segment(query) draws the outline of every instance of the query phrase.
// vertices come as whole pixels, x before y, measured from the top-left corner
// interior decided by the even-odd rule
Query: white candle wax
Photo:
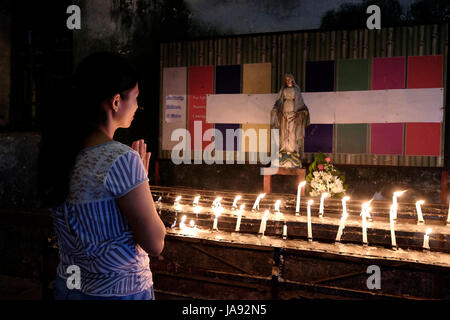
[[[394,208],[393,215],[393,219],[396,220],[397,218],[397,212],[398,208],[397,197],[401,196],[406,190],[402,191],[400,191],[394,192],[393,197],[393,210]]]
[[[267,209],[264,215],[261,220],[260,228],[258,233],[264,235],[264,233],[266,229],[266,224],[268,217],[268,211]]]
[[[418,218],[418,222],[416,223],[421,224],[425,223],[424,222],[424,221],[421,208],[421,204],[422,204],[425,202],[422,200],[416,202],[416,209]]]
[[[194,207],[198,205],[199,200],[200,196],[196,196],[194,199],[193,204]]]
[[[449,203],[449,207],[448,211],[447,224],[450,224],[450,201]]]
[[[218,222],[218,217],[216,214],[213,224],[213,230],[218,230],[217,226]]]
[[[340,242],[341,237],[343,232],[343,230],[345,226],[345,221],[348,215],[346,211],[344,211],[340,221],[340,223],[336,239],[336,242]]]
[[[390,224],[391,240],[391,244],[393,249],[396,249],[397,247],[395,233],[395,225],[393,217],[393,205],[391,205],[390,210]]]
[[[181,204],[180,206],[179,202],[181,198],[181,196],[179,196],[175,199],[174,206],[176,211],[181,211],[182,209]]]
[[[306,181],[302,181],[304,182],[299,183],[297,193],[296,208],[296,212],[295,210],[296,215],[299,215],[300,211],[301,192],[302,187],[306,184]]]
[[[276,213],[280,213],[280,208],[279,210],[280,206],[281,200],[277,200],[274,205],[274,210]]]
[[[283,239],[287,239],[287,225],[285,221],[283,228]]]
[[[259,195],[258,196],[253,206],[252,211],[259,210],[259,204],[261,200],[265,195],[265,193]]]
[[[309,200],[307,204],[307,228],[308,240],[311,241],[312,241],[312,231],[311,214],[311,205],[313,202],[313,200]]]
[[[240,207],[239,211],[238,209],[238,214],[237,219],[235,231],[238,232],[240,231],[240,227],[242,215],[242,212],[245,206],[243,203]]]
[[[343,211],[336,239],[337,242],[340,242],[341,237],[343,232],[343,230],[345,227],[345,222],[348,215],[346,206],[346,202],[351,198],[349,196],[345,196],[341,201],[342,203]]]
[[[235,197],[232,205],[232,209],[236,209],[237,207],[237,201],[241,199],[241,196],[239,195]]]
[[[328,193],[322,193],[320,203],[319,212],[319,216],[322,217],[323,217],[324,211],[324,200],[328,195]]]
[[[240,213],[239,212],[237,219],[235,230],[237,232],[241,231],[240,230],[240,226],[242,214]]]
[[[179,224],[180,229],[184,229],[186,228],[185,223],[186,219],[186,215],[183,215],[181,220]]]
[[[363,245],[367,245],[368,244],[367,237],[367,220],[368,208],[371,202],[372,201],[370,201],[363,204],[362,209],[361,215],[362,217],[362,227]]]
[[[429,234],[430,234],[432,230],[433,229],[429,228],[426,230],[426,234],[424,236],[423,248],[427,250],[431,249],[430,248],[429,243]]]

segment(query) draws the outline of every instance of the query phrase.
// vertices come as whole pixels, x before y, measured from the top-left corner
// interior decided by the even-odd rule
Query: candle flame
[[[181,220],[180,224],[184,224],[184,223],[186,219],[186,215],[183,215]]]
[[[275,206],[275,211],[279,211],[280,203],[281,205],[281,200],[277,200],[275,203],[274,208]]]
[[[181,196],[177,196],[175,200],[175,202],[179,202],[179,201],[182,197]]]
[[[397,197],[401,196],[401,195],[407,191],[408,190],[404,190],[402,191],[398,191],[394,192],[394,196]]]
[[[342,198],[342,201],[346,202],[347,201],[351,198],[348,196],[346,196]]]
[[[309,205],[310,205],[315,201],[311,200],[310,200],[306,203]]]
[[[190,222],[190,226],[192,229],[195,225],[194,220],[191,219]]]
[[[306,185],[306,181],[302,181],[304,182],[299,183],[299,187],[301,188]]]
[[[322,199],[328,197],[329,194],[327,192],[323,192],[325,193],[322,193],[321,197]]]
[[[432,232],[432,228],[427,228],[426,231],[426,235],[428,235]]]
[[[425,203],[425,201],[423,200],[418,200],[420,201],[416,201],[416,206],[417,204],[421,205]]]
[[[234,201],[236,202],[241,199],[241,195],[239,195],[235,197]]]
[[[362,207],[363,209],[367,209],[370,205],[372,201],[372,200],[369,201],[364,203]]]
[[[265,196],[265,193],[261,193],[263,194],[259,194],[254,204],[253,209],[257,209],[256,208],[259,204],[260,200]]]
[[[193,204],[197,205],[199,201],[200,196],[196,196],[194,199]]]
[[[240,209],[238,210],[243,210],[245,208],[245,204],[241,204]]]

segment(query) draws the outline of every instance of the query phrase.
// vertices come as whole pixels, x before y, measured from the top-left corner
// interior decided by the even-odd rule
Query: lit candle
[[[361,213],[362,219],[362,225],[363,241],[363,245],[367,245],[368,244],[367,237],[367,217],[369,209],[370,204],[372,200],[363,204]]]
[[[232,207],[231,209],[234,210],[238,209],[237,208],[237,201],[241,199],[241,195],[239,195],[235,197],[233,202]]]
[[[390,210],[390,219],[389,217],[390,223],[391,241],[391,242],[392,247],[395,251],[397,248],[395,233],[395,225],[393,217],[394,207],[394,205],[391,205]]]
[[[186,215],[183,215],[181,220],[179,224],[180,229],[184,229],[186,228],[185,223],[186,219]]]
[[[260,228],[258,233],[262,235],[263,237],[264,235],[264,233],[266,229],[266,225],[269,213],[269,210],[266,210],[261,220]]]
[[[278,208],[280,208],[281,200],[277,200],[274,205],[274,210],[276,213],[280,213],[280,209]]]
[[[175,198],[174,206],[176,211],[181,211],[182,209],[182,208],[179,202],[181,198],[181,196],[177,196],[176,200]]]
[[[220,202],[222,199],[222,197],[218,197],[213,201],[212,206],[213,208],[221,206],[220,203]]]
[[[218,230],[217,226],[218,222],[218,218],[223,211],[224,211],[223,206],[222,208],[220,202],[222,199],[222,197],[217,197],[214,201],[212,205],[214,214],[215,214],[215,218],[213,224],[213,231],[216,230]]]
[[[242,212],[245,206],[245,204],[243,204],[239,207],[241,208],[238,210],[237,220],[235,230],[237,232],[241,231],[240,230],[240,226],[242,214]]]
[[[424,236],[423,249],[428,250],[430,249],[429,242],[429,235],[432,231],[431,227],[426,229],[426,234]]]
[[[198,206],[198,204],[200,196],[196,196],[193,201],[193,206],[195,206],[193,207]]]
[[[307,226],[308,240],[311,241],[312,241],[312,233],[311,216],[311,205],[314,201],[313,200],[309,200],[307,203]]]
[[[297,214],[295,215],[299,215],[300,211],[300,207],[301,193],[301,189],[306,185],[306,181],[302,181],[304,182],[299,183],[297,193],[296,209],[295,213]]]
[[[416,202],[416,208],[418,219],[417,225],[418,224],[424,224],[424,221],[421,208],[421,204],[425,203],[424,202],[423,200],[420,200]]]
[[[329,194],[325,192],[326,193],[322,193],[320,202],[319,213],[319,217],[321,217],[322,219],[324,212],[324,200]]]
[[[190,227],[193,228],[195,227],[195,224],[194,220],[191,219],[190,222]]]
[[[398,206],[397,201],[397,197],[401,196],[407,190],[402,190],[404,191],[398,191],[394,192],[393,197],[393,206],[394,204],[393,210],[394,208],[393,215],[393,219],[396,220],[397,218],[397,212]]]
[[[341,237],[343,232],[343,230],[345,227],[345,222],[348,216],[347,210],[346,207],[346,201],[347,201],[351,198],[347,196],[345,196],[342,200],[343,213],[341,218],[339,227],[336,239],[336,242],[340,242]]]
[[[252,211],[258,211],[259,209],[259,204],[261,200],[265,195],[265,193],[261,193],[263,194],[259,194],[253,206]]]
[[[215,217],[214,219],[213,226],[212,230],[215,231],[213,230],[218,230],[217,226],[218,222],[218,218],[219,214],[217,213],[215,213]]]
[[[287,225],[285,220],[283,228],[283,239],[287,239]]]

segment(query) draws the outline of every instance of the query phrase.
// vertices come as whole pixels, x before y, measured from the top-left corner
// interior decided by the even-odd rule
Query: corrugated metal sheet
[[[442,54],[444,58],[443,75],[443,87],[447,88],[448,38],[448,24],[383,28],[379,30],[368,30],[310,31],[255,35],[248,35],[161,44],[161,75],[163,67],[171,67],[209,65],[222,65],[256,63],[270,62],[272,66],[272,92],[277,92],[281,84],[283,74],[290,71],[298,81],[301,88],[305,90],[305,61],[332,60],[399,56],[435,55]],[[441,156],[437,157],[421,156],[384,156],[365,154],[332,154],[331,157],[336,164],[415,166],[438,167],[443,166],[444,140],[445,122],[442,127]],[[161,158],[170,158],[170,152],[159,149]],[[306,154],[308,161],[313,158],[313,154]],[[444,107],[446,102],[444,93]],[[160,106],[162,109],[162,96]]]

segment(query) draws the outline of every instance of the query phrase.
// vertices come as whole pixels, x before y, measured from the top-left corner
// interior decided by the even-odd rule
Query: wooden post
[[[442,204],[446,204],[447,202],[447,193],[448,175],[448,171],[446,170],[442,170],[441,179],[441,202]]]
[[[271,193],[271,175],[264,175],[264,193],[269,194]]]
[[[160,181],[159,168],[159,162],[158,159],[155,163],[155,185],[160,185]]]

